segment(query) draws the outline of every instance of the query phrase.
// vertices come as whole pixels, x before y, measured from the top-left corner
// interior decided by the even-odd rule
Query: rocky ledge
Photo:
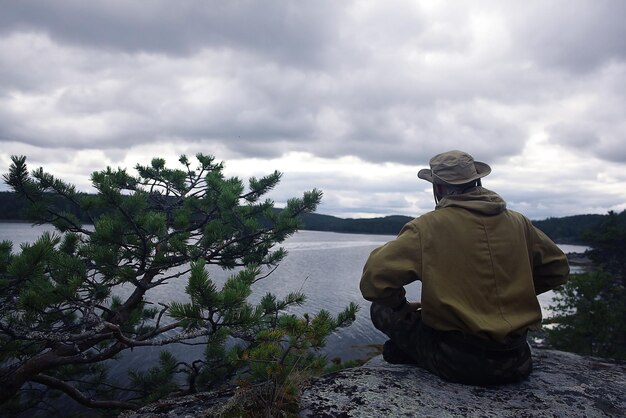
[[[534,371],[529,379],[521,383],[495,387],[479,387],[448,383],[421,369],[412,366],[387,364],[379,355],[360,368],[347,369],[312,380],[303,393],[300,406],[300,417],[349,417],[510,417],[520,418],[535,417],[566,418],[575,417],[626,417],[626,365],[552,350],[534,349]],[[221,393],[202,393],[181,398],[164,400],[121,416],[129,418],[218,417],[224,405],[233,402],[233,392],[226,391]]]
[[[316,379],[304,393],[301,402],[301,417],[412,417],[416,416],[445,417],[626,417],[626,365],[609,362],[605,360],[550,350],[534,350],[534,371],[529,379],[521,383],[495,387],[479,387],[448,383],[425,371],[415,367],[388,364],[379,356],[359,368],[345,370]]]

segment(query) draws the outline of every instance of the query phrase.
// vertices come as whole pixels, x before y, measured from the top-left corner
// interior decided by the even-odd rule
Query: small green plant
[[[353,303],[334,319],[327,311],[321,310],[314,318],[306,314],[302,317],[291,315],[282,315],[270,329],[260,331],[256,336],[255,343],[241,352],[239,358],[249,367],[240,374],[240,383],[248,387],[254,382],[261,382],[250,391],[253,407],[247,412],[264,411],[263,415],[268,417],[277,416],[277,411],[288,415],[297,413],[299,393],[310,376],[317,375],[323,372],[327,365],[326,358],[317,354],[325,344],[326,337],[338,328],[349,325],[353,320],[358,309],[357,305]]]
[[[563,287],[555,291],[555,305],[553,309],[557,314],[545,322],[554,325],[547,329],[548,343],[556,348],[581,354],[619,359],[626,359],[626,289],[613,279],[611,275],[601,271],[573,275]]]
[[[586,238],[592,249],[587,253],[594,262],[595,267],[593,271],[572,275],[565,285],[555,290],[554,307],[555,316],[545,323],[553,325],[545,328],[549,344],[556,348],[583,354],[625,360],[626,356],[626,254],[624,250],[626,245],[626,211],[619,214],[611,212],[596,230],[587,233]]]

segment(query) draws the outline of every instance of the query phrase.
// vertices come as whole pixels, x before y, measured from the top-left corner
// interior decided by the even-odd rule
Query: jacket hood
[[[436,205],[436,209],[439,209],[449,207],[459,207],[486,215],[496,215],[506,210],[506,203],[498,194],[483,187],[476,187],[467,192],[459,195],[450,195],[445,197]]]

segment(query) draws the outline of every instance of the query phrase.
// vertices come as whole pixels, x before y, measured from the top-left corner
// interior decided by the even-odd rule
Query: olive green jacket
[[[504,342],[540,325],[542,317],[537,295],[566,282],[569,272],[569,267],[565,254],[542,232],[533,226],[527,218],[516,212],[507,209],[504,200],[495,193],[477,186],[465,194],[444,197],[434,210],[407,223],[396,239],[374,250],[366,262],[360,284],[360,289],[365,299],[392,307],[400,305],[405,297],[404,286],[417,280],[422,281],[422,319],[425,324],[440,330],[453,330],[488,339]]]

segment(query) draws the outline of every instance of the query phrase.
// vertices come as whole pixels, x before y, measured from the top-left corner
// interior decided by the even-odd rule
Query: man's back
[[[410,222],[420,231],[422,270],[420,276],[422,283],[422,317],[425,324],[440,330],[457,330],[480,337],[504,342],[521,335],[529,328],[539,326],[541,319],[541,310],[535,294],[532,251],[537,245],[552,248],[553,244],[544,242],[527,219],[518,213],[507,210],[504,201],[496,194],[484,188],[477,188],[470,192],[459,196],[449,196],[441,201],[435,210]]]

